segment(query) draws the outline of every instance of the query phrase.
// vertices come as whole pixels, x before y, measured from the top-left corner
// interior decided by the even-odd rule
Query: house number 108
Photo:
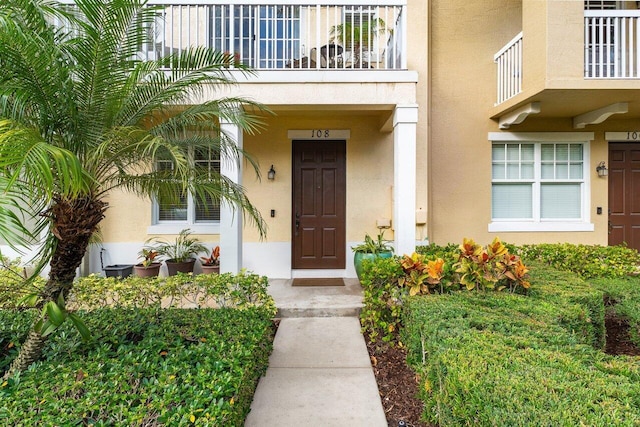
[[[311,137],[315,139],[320,138],[329,138],[330,136],[330,131],[328,130],[316,129],[311,131],[312,132]]]
[[[638,132],[627,132],[627,140],[638,140],[640,133]]]

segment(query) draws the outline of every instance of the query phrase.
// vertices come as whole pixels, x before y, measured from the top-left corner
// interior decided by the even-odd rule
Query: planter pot
[[[200,267],[202,267],[202,273],[205,274],[219,274],[220,268],[220,266],[218,265],[208,265],[204,264]]]
[[[165,261],[167,268],[169,276],[175,276],[178,272],[187,273],[193,272],[195,261],[195,259],[191,259],[186,261],[181,262],[177,262],[172,260]]]
[[[354,255],[354,264],[357,276],[360,281],[362,278],[362,264],[363,260],[367,259],[368,260],[372,260],[378,258],[391,258],[394,252],[391,251],[383,251],[376,254],[360,252],[356,252]]]
[[[133,269],[133,265],[125,264],[117,264],[115,265],[109,265],[103,268],[105,273],[106,277],[114,277],[125,278],[131,275]]]
[[[141,264],[136,265],[133,267],[135,272],[136,276],[141,277],[154,277],[158,276],[161,265],[161,263],[153,263],[146,267]]]

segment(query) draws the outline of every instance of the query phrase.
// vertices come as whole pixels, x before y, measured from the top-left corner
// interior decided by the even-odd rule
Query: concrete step
[[[271,279],[269,285],[269,293],[274,298],[278,311],[275,317],[282,318],[327,317],[358,317],[363,305],[362,288],[358,279],[344,279],[345,286],[292,286],[292,279]]]

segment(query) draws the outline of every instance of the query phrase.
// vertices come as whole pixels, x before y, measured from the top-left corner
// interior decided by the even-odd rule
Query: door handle
[[[298,235],[298,232],[300,224],[300,216],[298,212],[296,212],[295,217],[295,234]]]

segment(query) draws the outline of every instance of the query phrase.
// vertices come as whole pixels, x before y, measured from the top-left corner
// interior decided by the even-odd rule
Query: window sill
[[[216,235],[220,234],[220,224],[206,224],[198,223],[194,224],[180,223],[175,224],[163,223],[161,224],[156,224],[152,225],[147,228],[147,234],[169,234],[167,235],[179,234],[184,229],[190,229],[194,234],[211,235]]]
[[[488,232],[594,232],[594,224],[585,222],[517,222],[492,222],[488,224]]]

